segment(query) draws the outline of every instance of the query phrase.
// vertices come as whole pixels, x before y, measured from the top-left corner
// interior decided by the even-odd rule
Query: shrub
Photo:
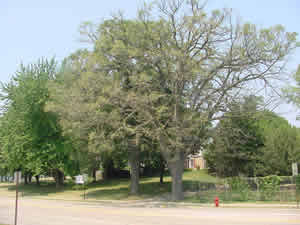
[[[275,175],[271,175],[271,176],[262,177],[258,178],[259,188],[261,200],[271,200],[274,195],[275,197],[275,193],[279,191],[280,189],[280,177]]]
[[[232,192],[236,192],[240,194],[242,200],[244,201],[248,200],[249,193],[250,191],[250,187],[246,179],[245,179],[241,177],[231,177],[233,178],[228,178],[227,177],[226,182],[229,186],[232,191]]]

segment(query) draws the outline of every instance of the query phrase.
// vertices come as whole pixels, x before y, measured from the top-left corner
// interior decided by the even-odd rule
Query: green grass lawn
[[[159,183],[159,177],[141,178],[140,181],[140,196],[130,196],[129,191],[130,179],[114,179],[106,181],[101,181],[97,183],[89,183],[87,186],[86,195],[89,200],[123,200],[146,199],[162,196],[171,192],[171,176],[165,176],[163,185]],[[36,184],[22,185],[19,187],[20,195],[33,197],[57,199],[79,200],[83,198],[83,193],[82,186],[76,185],[72,181],[67,181],[63,187],[56,189],[54,182],[41,182],[41,186],[39,188]],[[195,184],[199,183],[215,183],[219,181],[218,179],[207,174],[206,170],[199,170],[193,171],[189,170],[184,172],[183,179],[184,187],[191,187]],[[0,196],[15,196],[15,184],[0,184]]]
[[[171,176],[164,176],[164,184],[160,184],[159,177],[140,178],[140,194],[136,196],[129,195],[130,179],[114,179],[106,181],[102,181],[95,183],[89,183],[86,187],[86,196],[88,200],[136,200],[149,199],[168,200],[171,190]],[[185,170],[183,177],[183,185],[186,195],[184,201],[186,202],[199,203],[213,203],[215,197],[218,196],[221,202],[255,202],[260,201],[260,197],[256,191],[250,191],[248,200],[243,199],[240,193],[230,193],[225,191],[215,190],[215,184],[222,183],[222,180],[212,176],[208,175],[206,170],[198,170],[194,171],[190,170]],[[41,186],[38,186],[34,183],[27,185],[21,185],[19,188],[20,192],[20,196],[34,197],[50,199],[77,200],[83,200],[84,191],[81,186],[74,184],[72,180],[67,180],[62,188],[56,188],[54,181],[41,181]],[[276,194],[267,202],[271,203],[272,201],[284,203],[285,202],[294,202],[295,198],[293,190]],[[11,183],[0,183],[0,196],[15,196],[15,185]]]
[[[220,179],[212,176],[207,173],[207,170],[187,170],[184,172],[183,179],[184,181],[188,181],[189,180],[201,182],[206,183],[216,183],[220,182]]]

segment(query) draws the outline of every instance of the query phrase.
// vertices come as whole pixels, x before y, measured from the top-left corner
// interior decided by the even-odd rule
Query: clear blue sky
[[[137,7],[141,5],[142,0],[112,0],[108,1],[92,0],[0,0],[0,28],[1,32],[0,39],[0,81],[7,82],[18,67],[21,62],[26,63],[34,62],[41,57],[56,57],[59,61],[75,50],[85,46],[79,40],[78,28],[80,23],[84,21],[88,21],[99,22],[103,19],[109,18],[112,13],[121,10],[129,17],[134,17]],[[208,0],[208,4],[209,8],[232,8],[235,14],[239,15],[244,22],[251,22],[263,27],[281,24],[286,27],[287,31],[291,31],[300,33],[300,0]],[[300,122],[295,122],[296,112],[296,108],[285,105],[278,109],[282,116],[286,117],[291,123],[300,127]],[[289,71],[295,70],[297,64],[300,64],[300,48],[295,54],[288,66]]]

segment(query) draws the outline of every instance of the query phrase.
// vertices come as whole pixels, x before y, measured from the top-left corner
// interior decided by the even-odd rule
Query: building
[[[188,155],[186,160],[185,163],[185,168],[188,169],[206,169],[206,163],[204,159],[201,150],[199,153],[195,154]]]

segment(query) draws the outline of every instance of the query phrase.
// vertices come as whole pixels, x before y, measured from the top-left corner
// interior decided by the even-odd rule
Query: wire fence
[[[283,191],[275,192],[275,194],[267,198],[265,197],[264,193],[262,193],[258,191],[249,191],[247,194],[233,191],[223,191],[211,190],[209,191],[202,191],[196,192],[192,198],[196,200],[200,203],[205,203],[210,202],[216,197],[217,197],[223,202],[243,202],[250,201],[256,202],[260,201],[264,202],[268,201],[285,202],[296,202],[296,196],[295,191]]]
[[[238,190],[233,190],[226,184],[221,184],[207,183],[191,181],[186,181],[188,182],[184,182],[184,189],[187,194],[187,198],[190,198],[197,202],[204,203],[211,202],[217,196],[221,202],[237,202],[250,201],[257,202],[261,201],[264,202],[268,201],[285,202],[297,202],[296,193],[296,184],[286,184],[282,185],[277,188],[265,190],[260,190],[257,186],[253,186],[248,188],[242,188]]]

